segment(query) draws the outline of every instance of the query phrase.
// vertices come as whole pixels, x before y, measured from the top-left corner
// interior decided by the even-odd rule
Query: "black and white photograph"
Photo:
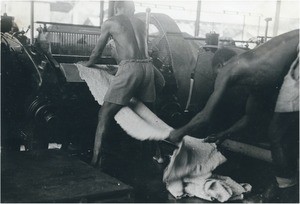
[[[1,24],[1,180],[0,203],[299,203],[299,72],[300,0],[73,0],[0,0]]]

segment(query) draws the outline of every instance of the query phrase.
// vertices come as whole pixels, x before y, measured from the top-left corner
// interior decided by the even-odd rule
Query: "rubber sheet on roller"
[[[84,82],[84,80],[82,80],[79,74],[79,72],[77,66],[73,63],[60,63],[60,66],[65,78],[67,82]]]

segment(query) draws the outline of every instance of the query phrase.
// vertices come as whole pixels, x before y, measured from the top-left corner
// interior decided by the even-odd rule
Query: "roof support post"
[[[100,12],[99,16],[100,20],[100,27],[103,23],[104,17],[104,0],[101,0],[100,3]]]
[[[114,4],[115,2],[111,0],[109,0],[108,4],[109,2],[108,9],[108,18],[112,17],[113,15],[114,17]]]
[[[275,16],[274,23],[273,32],[273,36],[277,36],[278,32],[279,24],[280,11],[281,5],[281,0],[277,0],[276,7]]]
[[[200,28],[200,22],[201,6],[201,0],[198,0],[197,3],[197,11],[196,15],[195,28],[195,34],[194,34],[196,38],[199,34]]]
[[[30,3],[30,29],[31,27],[30,34],[30,44],[33,44],[34,42],[34,1],[32,0]]]

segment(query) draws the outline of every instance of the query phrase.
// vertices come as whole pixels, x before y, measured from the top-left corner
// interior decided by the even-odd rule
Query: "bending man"
[[[205,142],[221,142],[226,138],[232,137],[238,134],[243,130],[254,127],[261,122],[260,118],[266,112],[275,112],[269,128],[269,135],[271,140],[273,161],[277,167],[276,175],[277,185],[261,197],[265,202],[270,198],[275,196],[275,189],[292,186],[296,183],[290,170],[298,168],[286,168],[289,164],[287,153],[283,146],[284,140],[292,141],[288,132],[291,128],[298,130],[299,112],[299,84],[297,59],[297,47],[299,44],[299,30],[295,30],[276,37],[254,49],[236,56],[229,60],[219,72],[216,79],[214,92],[210,97],[204,109],[199,113],[186,125],[179,129],[172,131],[168,139],[174,142],[180,141],[184,135],[203,134],[206,126],[213,121],[214,114],[229,88],[238,86],[242,86],[246,88],[249,94],[246,107],[246,114],[230,128],[219,134],[206,138]],[[296,135],[293,139],[297,140],[298,136],[296,132]],[[279,88],[282,87],[278,97]],[[277,104],[275,103],[278,95]],[[297,152],[295,156],[299,156]]]

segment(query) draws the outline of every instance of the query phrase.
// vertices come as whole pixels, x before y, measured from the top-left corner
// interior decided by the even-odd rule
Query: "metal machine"
[[[50,141],[55,141],[66,145],[72,142],[76,136],[71,130],[75,131],[74,127],[83,128],[84,124],[96,124],[96,117],[91,112],[96,114],[97,105],[88,91],[87,87],[80,84],[74,84],[70,85],[66,80],[64,72],[60,68],[59,64],[49,52],[45,51],[45,45],[38,39],[34,45],[28,44],[20,41],[25,37],[20,33],[1,33],[1,49],[2,59],[1,63],[2,79],[2,144],[3,148],[14,149],[19,150],[21,144],[25,145],[26,149],[30,149],[47,148]]]

